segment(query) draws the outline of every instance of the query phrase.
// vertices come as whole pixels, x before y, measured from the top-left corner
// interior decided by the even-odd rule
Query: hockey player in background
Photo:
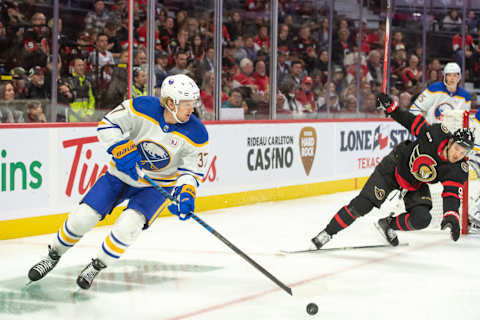
[[[113,210],[115,206],[128,199],[127,207],[116,221],[100,247],[96,256],[80,273],[76,283],[83,289],[88,289],[99,272],[114,263],[138,237],[140,233],[151,225],[168,203],[166,198],[146,181],[138,176],[137,168],[140,168],[166,190],[173,193],[179,204],[171,203],[167,208],[183,220],[187,220],[195,208],[196,190],[206,169],[208,137],[207,130],[198,118],[193,115],[194,105],[199,98],[199,89],[193,80],[185,75],[172,75],[164,80],[161,89],[161,97],[144,96],[124,101],[100,121],[97,130],[99,140],[112,156],[108,171],[97,181],[60,228],[48,247],[48,255],[30,269],[27,275],[32,282],[41,279],[56,266],[63,254],[80,240],[82,236]]]
[[[463,128],[456,130],[452,135],[443,124],[429,124],[421,114],[416,116],[409,112],[401,110],[398,105],[390,96],[380,93],[377,97],[377,109],[382,110],[389,116],[409,130],[417,139],[413,141],[406,140],[398,145],[379,163],[361,191],[349,204],[341,208],[334,216],[325,228],[312,241],[315,249],[320,249],[336,234],[350,225],[358,218],[367,214],[375,207],[380,208],[390,192],[396,189],[406,191],[403,199],[406,211],[395,217],[391,216],[379,219],[377,223],[378,229],[392,246],[397,246],[399,241],[395,230],[406,231],[424,229],[430,224],[432,203],[428,184],[441,182],[443,186],[443,218],[441,222],[441,229],[449,228],[453,241],[457,241],[460,235],[459,211],[462,188],[468,176],[468,165],[464,158],[474,145],[474,138],[472,133],[469,129]]]
[[[432,124],[442,121],[444,112],[448,110],[470,110],[471,102],[470,94],[458,85],[461,79],[461,70],[457,63],[451,62],[445,65],[443,72],[443,82],[436,82],[432,84],[419,95],[410,107],[410,110],[414,115],[423,114],[428,123]]]

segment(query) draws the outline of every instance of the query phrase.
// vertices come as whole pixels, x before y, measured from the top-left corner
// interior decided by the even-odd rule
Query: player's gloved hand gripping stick
[[[141,166],[141,157],[135,144],[132,140],[125,139],[116,143],[108,148],[107,152],[112,154],[116,167],[120,171],[130,176],[134,180],[138,180],[138,175],[136,171],[136,165]]]
[[[169,207],[174,205],[173,210],[182,214],[186,214],[186,212],[180,212],[183,210],[185,211],[190,209],[192,210],[184,219],[180,218],[180,219],[185,220],[191,217],[203,227],[219,239],[231,249],[239,255],[276,284],[282,289],[290,295],[292,295],[292,290],[255,261],[234,245],[199,217],[193,212],[195,206],[190,206],[187,204],[190,200],[185,201],[186,204],[182,205],[179,201],[180,200],[181,202],[182,196],[176,198],[161,187],[152,179],[137,167],[136,170],[139,176],[145,179],[157,190],[168,199],[173,202]],[[180,190],[185,190],[179,192],[179,195],[184,195],[183,199],[189,199],[185,194],[189,192],[184,188],[185,184]]]

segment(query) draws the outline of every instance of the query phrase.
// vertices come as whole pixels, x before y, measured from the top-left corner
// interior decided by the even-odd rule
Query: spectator
[[[404,69],[402,76],[404,84],[406,90],[413,94],[418,88],[416,87],[420,85],[419,79],[420,80],[422,76],[422,71],[418,69],[418,65],[419,61],[417,57],[416,56],[412,54],[410,58],[408,63],[408,67]]]
[[[191,41],[190,51],[189,55],[193,61],[198,62],[202,60],[205,54],[205,48],[204,43],[202,37],[199,33],[196,33],[192,36]]]
[[[140,96],[144,96],[148,94],[146,86],[147,80],[147,73],[140,67],[134,67],[133,69],[132,98],[135,98]],[[125,96],[124,100],[129,99],[127,98],[129,97]]]
[[[475,12],[473,9],[469,9],[467,13],[466,24],[468,28],[466,29],[468,30],[472,33],[477,33],[477,31],[480,25],[480,21],[476,16]]]
[[[409,110],[410,108],[412,95],[408,92],[404,91],[406,92],[401,93],[399,97],[399,107],[404,110]]]
[[[237,36],[233,41],[233,55],[237,64],[244,58],[248,57],[247,51],[245,48],[245,44],[242,36]]]
[[[214,58],[215,52],[213,47],[208,47],[206,51],[206,53],[202,59],[198,64],[196,69],[197,73],[196,78],[199,79],[203,79],[203,76],[208,72],[213,72],[214,70]]]
[[[256,43],[259,48],[262,49],[268,50],[270,47],[270,38],[268,34],[268,26],[266,25],[261,25],[258,33],[253,39],[254,43]]]
[[[21,67],[15,67],[15,68],[11,70],[12,80],[12,84],[14,88],[15,92],[15,99],[23,99],[27,98],[28,93],[26,81],[26,71]]]
[[[392,52],[391,69],[391,76],[393,80],[391,81],[396,82],[398,82],[397,81],[401,83],[401,87],[403,87],[403,80],[402,78],[403,72],[407,65],[406,60],[407,59],[405,50],[396,50]]]
[[[204,107],[200,113],[199,113],[202,120],[213,120],[215,112],[214,107],[214,100],[213,94],[214,96],[214,74],[211,70],[205,73],[202,82],[202,86],[200,92],[200,96]],[[221,97],[222,103],[228,100],[228,95],[223,91],[221,92],[222,98]]]
[[[84,21],[86,30],[93,30],[98,33],[103,32],[104,27],[107,22],[110,18],[110,15],[108,11],[105,7],[105,2],[102,0],[94,0],[94,10],[88,12]]]
[[[329,107],[331,111],[336,112],[341,111],[341,106],[339,97],[336,92],[336,87],[334,82],[331,82],[330,85],[329,101],[328,106],[326,102],[327,94],[326,95],[327,86],[324,86],[324,87],[320,95],[317,100],[318,111],[327,111]]]
[[[270,79],[268,75],[266,75],[266,69],[265,62],[261,60],[260,60],[255,63],[255,72],[253,73],[253,77],[255,81],[255,85],[257,86],[258,91],[262,93],[263,94],[267,95],[269,91]]]
[[[29,81],[27,85],[27,92],[26,97],[29,99],[47,99],[50,97],[45,80],[45,71],[41,66],[36,66],[30,69],[29,76]]]
[[[121,54],[119,64],[114,67],[112,74],[111,81],[109,82],[104,101],[104,106],[108,109],[113,109],[123,101],[127,92],[128,70],[127,71],[128,61],[128,50],[124,50]]]
[[[120,57],[122,50],[122,48],[120,40],[118,36],[117,35],[118,28],[118,24],[115,23],[115,21],[109,20],[105,25],[103,31],[103,32],[108,38],[108,42],[107,49],[111,52],[114,59],[116,60]]]
[[[349,30],[345,28],[341,28],[338,32],[338,40],[335,41],[332,46],[332,61],[336,64],[340,65],[343,64],[344,57],[352,50],[352,45],[350,41],[349,40],[350,32]]]
[[[156,62],[155,66],[155,70],[156,88],[160,89],[161,86],[164,79],[167,77],[168,73],[168,67],[169,57],[168,53],[162,50],[163,51],[160,51],[156,52],[155,57]]]
[[[233,79],[233,88],[247,86],[253,87],[256,87],[255,83],[255,79],[253,77],[253,72],[254,70],[252,61],[247,58],[245,58],[241,60],[240,65],[240,72],[235,75]]]
[[[293,41],[293,51],[297,53],[297,56],[305,62],[305,68],[310,72],[312,71],[316,60],[317,60],[317,46],[316,42],[312,39],[310,27],[305,25],[299,29],[299,33],[297,37]]]
[[[106,82],[110,81],[113,70],[115,63],[112,53],[108,49],[108,41],[109,39],[107,35],[103,33],[97,34],[96,43],[96,50],[90,53],[89,57],[88,62],[95,67],[98,72],[96,72],[97,76],[100,74]],[[104,1],[98,1],[99,3]]]
[[[85,75],[85,64],[84,60],[80,58],[76,58],[73,62],[73,71],[71,76],[68,80],[68,85],[73,96],[73,101],[70,105],[67,115],[67,121],[69,122],[94,121],[95,103],[95,98],[93,92],[93,85],[91,80]]]
[[[365,99],[365,101],[362,106],[362,112],[370,113],[370,114],[384,115],[383,111],[381,111],[377,110],[376,105],[376,99],[374,94],[372,93],[368,93]]]
[[[171,55],[175,55],[179,52],[183,52],[187,54],[187,59],[188,61],[194,58],[190,56],[191,48],[191,46],[189,40],[189,35],[187,29],[181,29],[177,34],[177,35],[176,39],[171,40],[169,44],[169,51]]]
[[[368,56],[367,65],[370,78],[366,80],[373,80],[379,82],[381,82],[383,78],[383,70],[382,65],[380,59],[381,59],[380,54],[377,50],[371,50]]]
[[[305,76],[302,80],[300,89],[296,92],[296,98],[301,104],[304,111],[309,113],[313,112],[317,112],[317,108],[315,100],[315,97],[312,90],[313,80],[310,76]]]
[[[247,54],[247,58],[251,61],[255,61],[256,59],[257,52],[259,49],[259,48],[255,43],[253,40],[253,37],[249,36],[248,35],[245,39],[245,44],[244,48]]]
[[[0,83],[0,122],[5,123],[9,123],[24,122],[23,112],[19,110],[15,110],[15,107],[11,104],[14,100],[15,96],[15,92],[12,83],[8,82]]]
[[[356,95],[350,94],[346,97],[345,105],[342,109],[343,112],[354,113],[358,112],[357,111],[357,100],[355,96]]]
[[[245,23],[239,11],[233,11],[228,22],[226,24],[227,29],[232,39],[236,39],[237,37],[242,36],[244,35],[245,27]]]
[[[406,46],[403,39],[403,33],[399,31],[398,31],[394,33],[392,41],[392,46],[391,46],[393,50],[406,50]]]
[[[164,25],[160,28],[159,35],[161,43],[162,48],[167,48],[168,51],[170,46],[170,42],[175,36],[175,29],[174,31],[175,24],[174,19],[171,17],[167,17],[165,25]],[[171,54],[171,52],[168,53]]]
[[[317,30],[317,35],[316,37],[319,49],[319,50],[323,50],[327,49],[328,45],[329,33],[329,22],[328,18],[325,17],[321,19],[320,27],[318,31]]]
[[[47,122],[46,117],[43,111],[42,104],[38,101],[33,100],[35,101],[29,101],[27,104],[27,122],[38,122],[43,123]]]
[[[140,66],[142,67],[147,65],[147,57],[146,53],[144,49],[141,49],[136,52],[136,53],[133,60],[134,66]]]
[[[298,87],[296,83],[293,79],[288,79],[283,81],[280,89],[285,97],[285,102],[283,106],[282,112],[286,113],[290,113],[295,116],[295,115],[299,116],[303,114],[303,107],[301,103],[297,100],[296,93]]]
[[[303,72],[303,61],[299,60],[295,60],[291,62],[290,73],[285,76],[283,82],[287,81],[288,80],[293,80],[298,87],[300,86]]]
[[[458,11],[456,8],[452,8],[448,14],[449,15],[446,15],[442,21],[442,26],[443,30],[448,31],[459,31],[462,23],[462,20],[458,13]]]
[[[38,65],[45,68],[47,58],[47,54],[50,52],[49,43],[50,37],[48,28],[46,24],[47,23],[45,15],[43,13],[37,12],[32,17],[31,23],[31,27],[27,28],[24,35],[23,40],[26,52],[25,63],[23,66],[29,69],[33,67]]]
[[[186,52],[180,51],[176,54],[175,59],[175,66],[171,69],[169,71],[169,75],[182,74],[186,74],[190,71],[187,68],[188,55]]]
[[[227,101],[223,102],[222,107],[223,108],[242,108],[243,102],[243,97],[239,88],[235,88],[231,90],[229,97]],[[245,106],[244,109],[245,113],[249,110],[245,110]]]
[[[286,52],[287,52],[293,47],[291,38],[289,36],[289,26],[286,24],[281,24],[280,26],[279,24],[278,38],[278,42],[277,46],[279,51],[280,50]]]
[[[288,52],[282,51],[284,50],[280,50],[278,51],[277,60],[277,83],[281,84],[282,83],[285,76],[289,74],[290,70],[290,68],[287,62],[288,56]]]

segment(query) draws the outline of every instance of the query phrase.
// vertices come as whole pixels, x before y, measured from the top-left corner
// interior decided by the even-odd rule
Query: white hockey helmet
[[[457,63],[453,62],[450,62],[446,64],[443,70],[444,78],[444,82],[446,85],[445,80],[445,78],[446,74],[455,73],[457,73],[461,79],[461,69],[459,65]]]
[[[185,100],[192,100],[197,101],[200,97],[200,91],[197,85],[193,80],[193,79],[183,74],[176,74],[165,78],[161,86],[160,99],[161,104],[171,113],[177,122],[182,123],[184,121],[180,121],[177,116],[178,108],[180,101]],[[173,102],[174,106],[173,110],[167,106],[167,103],[170,98]]]
[[[181,100],[195,100],[199,99],[200,95],[200,91],[197,85],[194,80],[186,75],[182,74],[177,74],[166,77],[163,82],[161,88],[161,100],[164,101],[164,99],[169,98],[173,101],[176,106],[178,105]]]

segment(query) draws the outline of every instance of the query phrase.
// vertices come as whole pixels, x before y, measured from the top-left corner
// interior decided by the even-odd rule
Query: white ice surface
[[[291,297],[192,219],[183,223],[174,217],[158,219],[126,253],[118,263],[101,273],[89,291],[76,288],[75,280],[78,273],[94,256],[110,227],[97,228],[88,233],[75,247],[63,256],[58,266],[44,279],[26,287],[28,269],[46,253],[46,247],[53,235],[0,241],[0,319],[198,319],[203,320],[328,319],[480,319],[480,239],[471,235],[462,237],[457,243],[452,242],[447,233],[431,230],[399,233],[400,241],[409,245],[396,248],[386,248],[334,251],[315,254],[280,256],[276,254],[279,249],[303,249],[309,246],[311,238],[325,226],[337,210],[351,199],[358,192],[349,192],[332,195],[280,202],[271,202],[248,206],[198,213],[201,218],[294,291]],[[382,215],[377,212],[373,212],[333,238],[327,247],[384,244],[382,240],[372,223]],[[309,302],[315,302],[320,309],[315,316],[308,315],[304,309]]]

